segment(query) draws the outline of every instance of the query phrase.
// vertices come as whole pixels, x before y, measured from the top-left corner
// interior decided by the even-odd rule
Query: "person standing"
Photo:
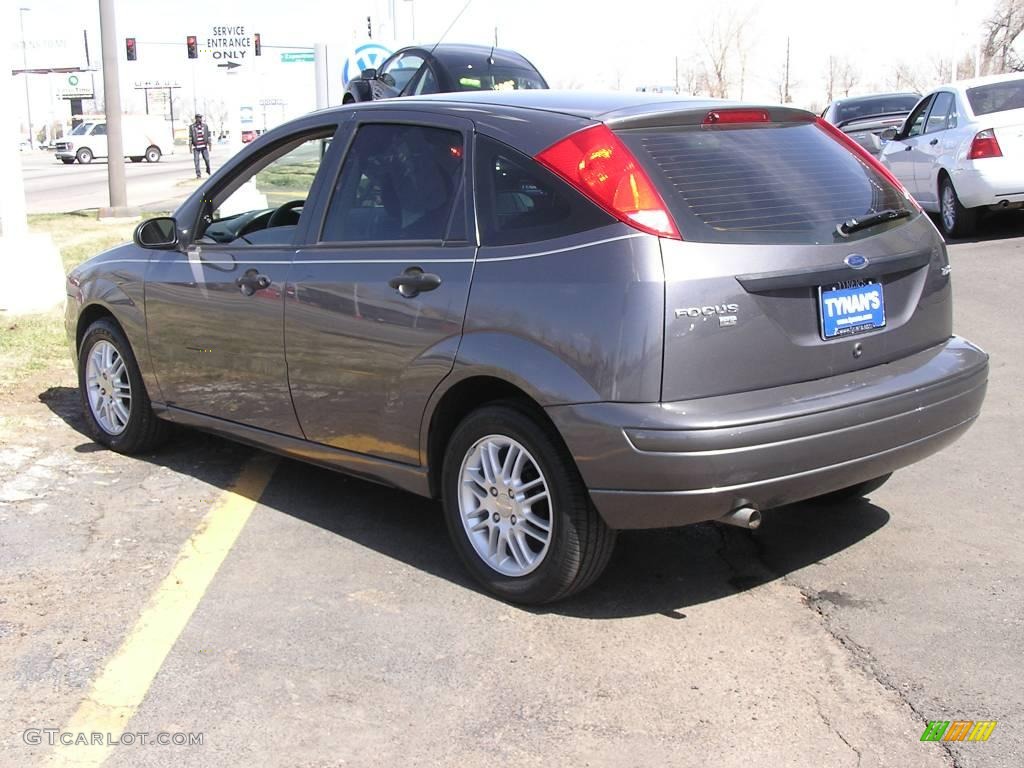
[[[201,114],[196,114],[194,122],[189,127],[189,145],[193,155],[196,178],[201,178],[200,167],[200,158],[204,160],[207,176],[211,174],[209,150],[211,138],[210,129],[203,119]]]

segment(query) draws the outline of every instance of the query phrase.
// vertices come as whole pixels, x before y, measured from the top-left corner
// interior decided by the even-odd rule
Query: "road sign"
[[[253,38],[243,23],[235,25],[214,25],[209,28],[209,32],[205,39],[200,40],[200,54],[216,63],[227,61],[232,61],[239,64],[247,59],[251,55],[253,48]]]
[[[93,87],[89,84],[84,84],[80,83],[80,78],[73,74],[68,76],[66,86],[57,89],[57,97],[63,100],[86,99],[94,99],[94,94]]]
[[[215,65],[220,68],[224,68],[230,71],[231,70],[242,66],[240,64],[233,61],[228,61]]]
[[[302,52],[285,52],[280,54],[281,63],[314,62],[314,53],[311,51],[308,52],[304,51]]]

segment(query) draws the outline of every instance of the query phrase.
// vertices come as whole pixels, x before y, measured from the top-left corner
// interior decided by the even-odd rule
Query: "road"
[[[28,213],[57,213],[109,206],[106,162],[100,159],[85,166],[77,163],[66,165],[56,160],[52,152],[22,152],[22,162]],[[172,209],[194,189],[194,168],[192,158],[184,147],[177,147],[177,153],[163,157],[158,164],[125,162],[128,206],[163,212]],[[226,157],[215,151],[211,158],[214,172]]]
[[[622,534],[610,568],[593,589],[542,611],[510,607],[479,592],[455,560],[435,503],[194,433],[181,432],[167,449],[132,459],[98,449],[83,433],[72,376],[36,382],[0,424],[0,618],[0,698],[10,710],[0,734],[0,765],[39,765],[52,750],[23,743],[25,728],[67,728],[98,675],[146,637],[167,638],[166,656],[154,646],[131,662],[152,672],[128,677],[139,701],[116,701],[132,732],[202,732],[203,746],[116,746],[104,764],[113,768],[174,765],[333,768],[345,765],[838,766],[944,766],[1018,768],[1024,749],[1024,592],[1020,489],[1024,481],[1024,341],[1008,304],[1024,291],[1024,240],[1018,218],[1005,220],[988,239],[951,245],[957,330],[992,353],[992,380],[982,418],[953,448],[898,473],[866,501],[831,506],[810,502],[768,512],[756,533],[715,525]],[[189,557],[225,557],[181,619],[182,633],[148,635],[164,602],[156,598]],[[926,720],[998,720],[987,743],[921,743]],[[218,517],[242,515],[238,539],[219,550],[204,537]],[[241,471],[268,483],[223,501]]]

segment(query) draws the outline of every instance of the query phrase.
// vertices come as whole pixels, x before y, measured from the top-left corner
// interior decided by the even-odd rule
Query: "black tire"
[[[852,486],[829,493],[819,497],[820,500],[830,502],[841,502],[848,501],[864,497],[876,490],[886,483],[892,475],[891,472],[882,476],[856,484]]]
[[[76,154],[77,161],[81,164],[87,164],[91,163],[93,159],[93,155],[91,151],[87,148],[82,147]]]
[[[155,415],[132,349],[122,330],[112,319],[104,318],[91,324],[84,335],[79,351],[78,368],[79,391],[86,424],[89,432],[97,442],[120,453],[133,454],[150,451],[166,439],[170,426]],[[104,428],[94,415],[87,390],[86,375],[89,354],[100,341],[106,341],[112,345],[123,360],[131,390],[131,400],[127,422],[120,433],[114,434]]]
[[[150,163],[155,163],[159,162],[162,156],[161,150],[155,146],[151,146],[146,149],[145,160]]]
[[[448,530],[456,550],[468,570],[485,589],[503,600],[523,604],[541,604],[563,599],[589,586],[605,569],[614,548],[616,533],[605,524],[591,502],[586,488],[571,457],[557,434],[526,406],[515,401],[501,401],[483,407],[469,414],[457,427],[446,447],[442,475],[443,504]],[[548,483],[552,531],[546,554],[536,569],[521,576],[506,576],[491,567],[474,548],[461,519],[459,496],[463,460],[480,439],[490,435],[506,436],[521,444],[537,462]]]
[[[65,164],[72,164],[76,161],[75,160],[74,158],[61,158],[62,163]]]
[[[949,177],[943,175],[939,190],[940,214],[940,225],[944,235],[951,238],[959,238],[968,237],[974,233],[976,229],[979,210],[966,208],[962,205]]]
[[[129,160],[133,163],[138,163],[142,162],[144,158],[141,156],[130,156]]]

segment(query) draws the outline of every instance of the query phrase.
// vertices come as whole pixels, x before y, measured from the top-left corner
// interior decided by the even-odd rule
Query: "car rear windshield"
[[[968,88],[966,92],[973,112],[978,116],[998,112],[1024,108],[1024,78],[1017,80],[1013,80]]]
[[[876,115],[909,113],[921,97],[914,95],[907,96],[891,96],[882,98],[838,104],[835,115],[835,123],[839,123],[868,118]]]
[[[536,73],[527,69],[514,67],[489,65],[485,63],[481,65],[468,65],[454,68],[451,73],[458,91],[505,90],[519,90],[544,89],[546,86]]]
[[[652,176],[686,241],[733,243],[829,243],[838,241],[837,224],[852,218],[861,218],[883,210],[908,208],[905,197],[875,169],[812,123],[793,123],[731,128],[689,126],[685,127],[626,130],[619,134]],[[853,237],[875,234],[880,228],[873,228]]]

